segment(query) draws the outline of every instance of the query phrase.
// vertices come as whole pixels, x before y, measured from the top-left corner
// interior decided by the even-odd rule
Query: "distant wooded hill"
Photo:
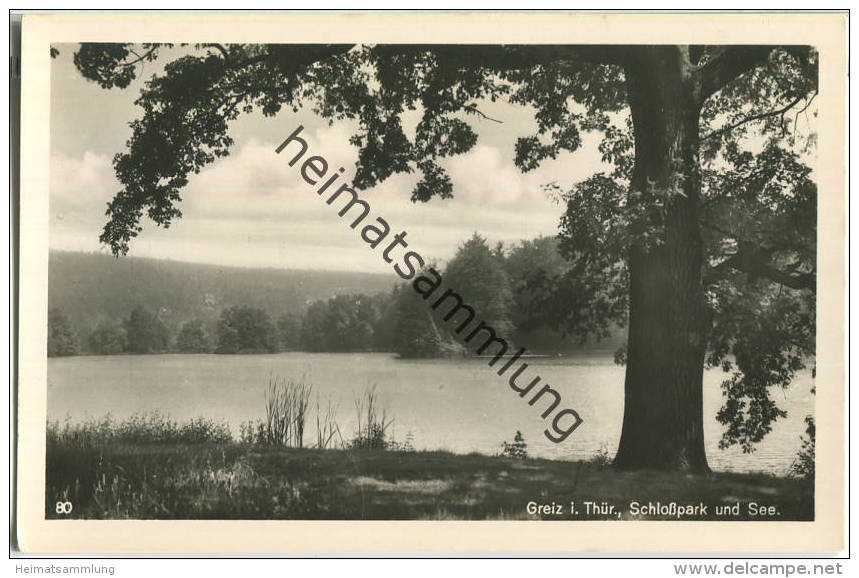
[[[48,355],[181,352],[190,353],[253,353],[295,350],[325,352],[392,351],[406,357],[434,357],[465,354],[468,349],[447,320],[455,313],[450,302],[440,313],[413,291],[410,284],[399,282],[392,275],[317,271],[239,268],[132,257],[115,258],[102,254],[53,251],[49,259]],[[562,333],[556,322],[569,314],[569,306],[548,289],[567,273],[567,265],[558,252],[555,238],[543,237],[507,247],[491,248],[483,237],[475,235],[461,245],[443,273],[464,304],[507,340],[508,345],[525,346],[531,353],[571,353],[577,351],[615,351],[625,342],[624,330],[615,327],[606,340],[584,343]]]
[[[331,298],[336,295],[356,293],[370,294],[390,292],[397,280],[393,275],[303,270],[257,269],[199,264],[135,257],[114,258],[105,254],[51,251],[49,258],[49,309],[60,309],[77,328],[93,327],[101,321],[123,319],[138,305],[179,323],[193,319],[217,319],[224,308],[240,305],[264,309],[275,319],[286,313],[302,315],[312,301]]]

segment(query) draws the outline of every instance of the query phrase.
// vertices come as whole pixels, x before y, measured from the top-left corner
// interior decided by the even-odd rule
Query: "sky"
[[[297,165],[289,168],[285,155],[275,155],[275,148],[301,124],[311,153],[324,157],[333,168],[342,166],[352,178],[358,151],[347,142],[356,125],[337,122],[332,125],[308,111],[293,112],[285,109],[271,119],[255,113],[237,118],[228,132],[235,140],[230,156],[215,161],[189,180],[179,207],[184,215],[165,230],[143,217],[143,231],[132,243],[129,255],[233,266],[373,272],[390,272],[390,267],[352,229],[301,178]],[[481,110],[502,123],[476,118],[469,120],[480,138],[472,151],[443,161],[452,180],[454,199],[434,199],[427,203],[411,203],[410,196],[418,175],[396,175],[375,188],[359,192],[372,206],[372,216],[381,216],[391,224],[392,233],[406,230],[410,248],[442,264],[454,255],[456,247],[477,231],[494,244],[556,234],[563,207],[549,197],[541,186],[554,181],[565,188],[607,167],[601,164],[595,136],[585,135],[583,146],[523,175],[513,164],[515,139],[535,133],[533,110],[504,103],[481,103]],[[138,68],[138,78],[128,88],[105,90],[81,77],[71,61],[77,45],[59,45],[60,54],[52,63],[50,213],[50,248],[62,250],[110,252],[98,243],[107,203],[121,188],[112,170],[112,157],[123,150],[131,132],[129,125],[142,111],[134,104],[145,79],[160,72],[166,57]],[[404,117],[404,126],[415,125],[418,116]]]

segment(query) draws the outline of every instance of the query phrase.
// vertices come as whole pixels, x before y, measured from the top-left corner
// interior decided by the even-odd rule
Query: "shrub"
[[[590,463],[598,466],[603,467],[609,466],[614,462],[610,455],[607,448],[603,445],[590,460],[589,459]]]
[[[357,431],[355,436],[349,444],[351,448],[381,450],[389,449],[390,444],[387,438],[387,431],[394,419],[388,420],[385,409],[378,410],[378,396],[375,385],[365,390],[363,396],[354,400],[357,414]]]
[[[517,430],[512,443],[505,441],[502,444],[502,456],[517,459],[525,459],[528,457],[527,450],[527,445],[521,432],[522,431]]]
[[[414,436],[412,432],[408,430],[404,441],[400,442],[392,440],[388,444],[387,449],[391,451],[410,453],[417,451],[414,446]]]
[[[813,416],[806,416],[805,420],[806,426],[806,435],[800,438],[802,442],[801,448],[793,462],[789,471],[789,475],[802,478],[813,480],[815,475],[815,422]]]

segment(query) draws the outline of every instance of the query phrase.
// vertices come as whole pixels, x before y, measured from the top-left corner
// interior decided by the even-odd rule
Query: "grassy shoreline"
[[[638,520],[677,519],[676,515],[634,515],[631,502],[707,506],[706,515],[698,513],[680,519],[739,520],[813,520],[813,487],[809,481],[761,474],[715,473],[706,476],[654,471],[624,472],[600,463],[511,458],[478,454],[460,455],[438,451],[385,451],[366,449],[303,449],[242,443],[233,441],[190,443],[182,440],[148,441],[107,440],[85,444],[49,436],[47,448],[46,511],[47,518],[129,519],[234,519],[451,520],[507,519],[520,520]],[[772,508],[769,515],[752,516],[751,504]],[[69,501],[73,506],[70,514],[56,513],[56,503]],[[557,506],[534,514],[528,512],[528,503]],[[739,513],[715,514],[716,505],[735,506]],[[587,501],[606,507],[588,512]],[[570,502],[575,502],[576,515],[570,512]]]

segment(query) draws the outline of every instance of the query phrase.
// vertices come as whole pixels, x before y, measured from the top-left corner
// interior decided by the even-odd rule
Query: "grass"
[[[778,508],[779,517],[759,519],[813,520],[813,489],[809,481],[758,474],[719,473],[701,476],[651,471],[623,472],[597,461],[576,462],[496,457],[477,454],[457,455],[445,452],[377,451],[366,449],[306,449],[223,441],[215,424],[209,424],[207,436],[154,441],[148,437],[97,434],[98,444],[82,435],[49,435],[47,449],[46,514],[48,518],[133,519],[435,519],[461,520],[482,519],[572,519],[569,514],[533,516],[525,512],[528,502],[568,504],[574,500],[580,512],[574,519],[618,519],[614,516],[588,515],[584,510],[584,501],[613,503],[623,519],[633,519],[629,512],[630,501],[710,505],[707,518],[714,519],[713,506],[741,502],[741,514],[738,519],[748,519],[747,504],[751,502]],[[70,501],[74,506],[70,515],[56,514],[57,501]]]
[[[47,442],[49,446],[54,445],[69,447],[102,447],[114,444],[149,444],[182,443],[194,444],[206,442],[225,443],[232,441],[232,435],[228,424],[203,418],[194,419],[181,424],[173,420],[168,416],[156,411],[148,413],[137,413],[122,421],[117,421],[109,414],[98,420],[91,419],[73,424],[68,420],[61,426],[58,421],[49,422],[47,428]]]
[[[415,451],[411,433],[402,444],[388,437],[389,420],[373,386],[356,399],[357,429],[351,441],[344,440],[336,420],[336,407],[329,401],[324,412],[316,397],[316,448],[302,448],[312,386],[272,377],[265,392],[266,419],[243,424],[239,441],[235,441],[227,424],[201,418],[180,424],[160,413],[138,414],[120,422],[107,417],[76,424],[48,422],[46,452],[46,518],[99,519],[321,519],[368,520],[428,519],[461,520],[486,519],[635,519],[630,510],[630,502],[690,505],[707,504],[708,512],[693,519],[813,520],[813,479],[780,478],[763,474],[729,474],[693,475],[655,471],[624,472],[612,468],[609,452],[603,449],[589,461],[575,462],[527,458],[527,443],[518,431],[513,443],[504,443],[506,455],[488,456],[477,453],[460,455],[439,451]],[[561,505],[561,514],[528,514],[528,503]],[[776,509],[778,516],[752,518],[749,509],[751,502]],[[739,516],[716,516],[715,507],[738,504]],[[615,506],[609,515],[586,509],[586,501]],[[570,502],[576,502],[576,515],[570,513]],[[646,519],[674,519],[670,516],[651,516]],[[809,445],[813,453],[813,423]]]

